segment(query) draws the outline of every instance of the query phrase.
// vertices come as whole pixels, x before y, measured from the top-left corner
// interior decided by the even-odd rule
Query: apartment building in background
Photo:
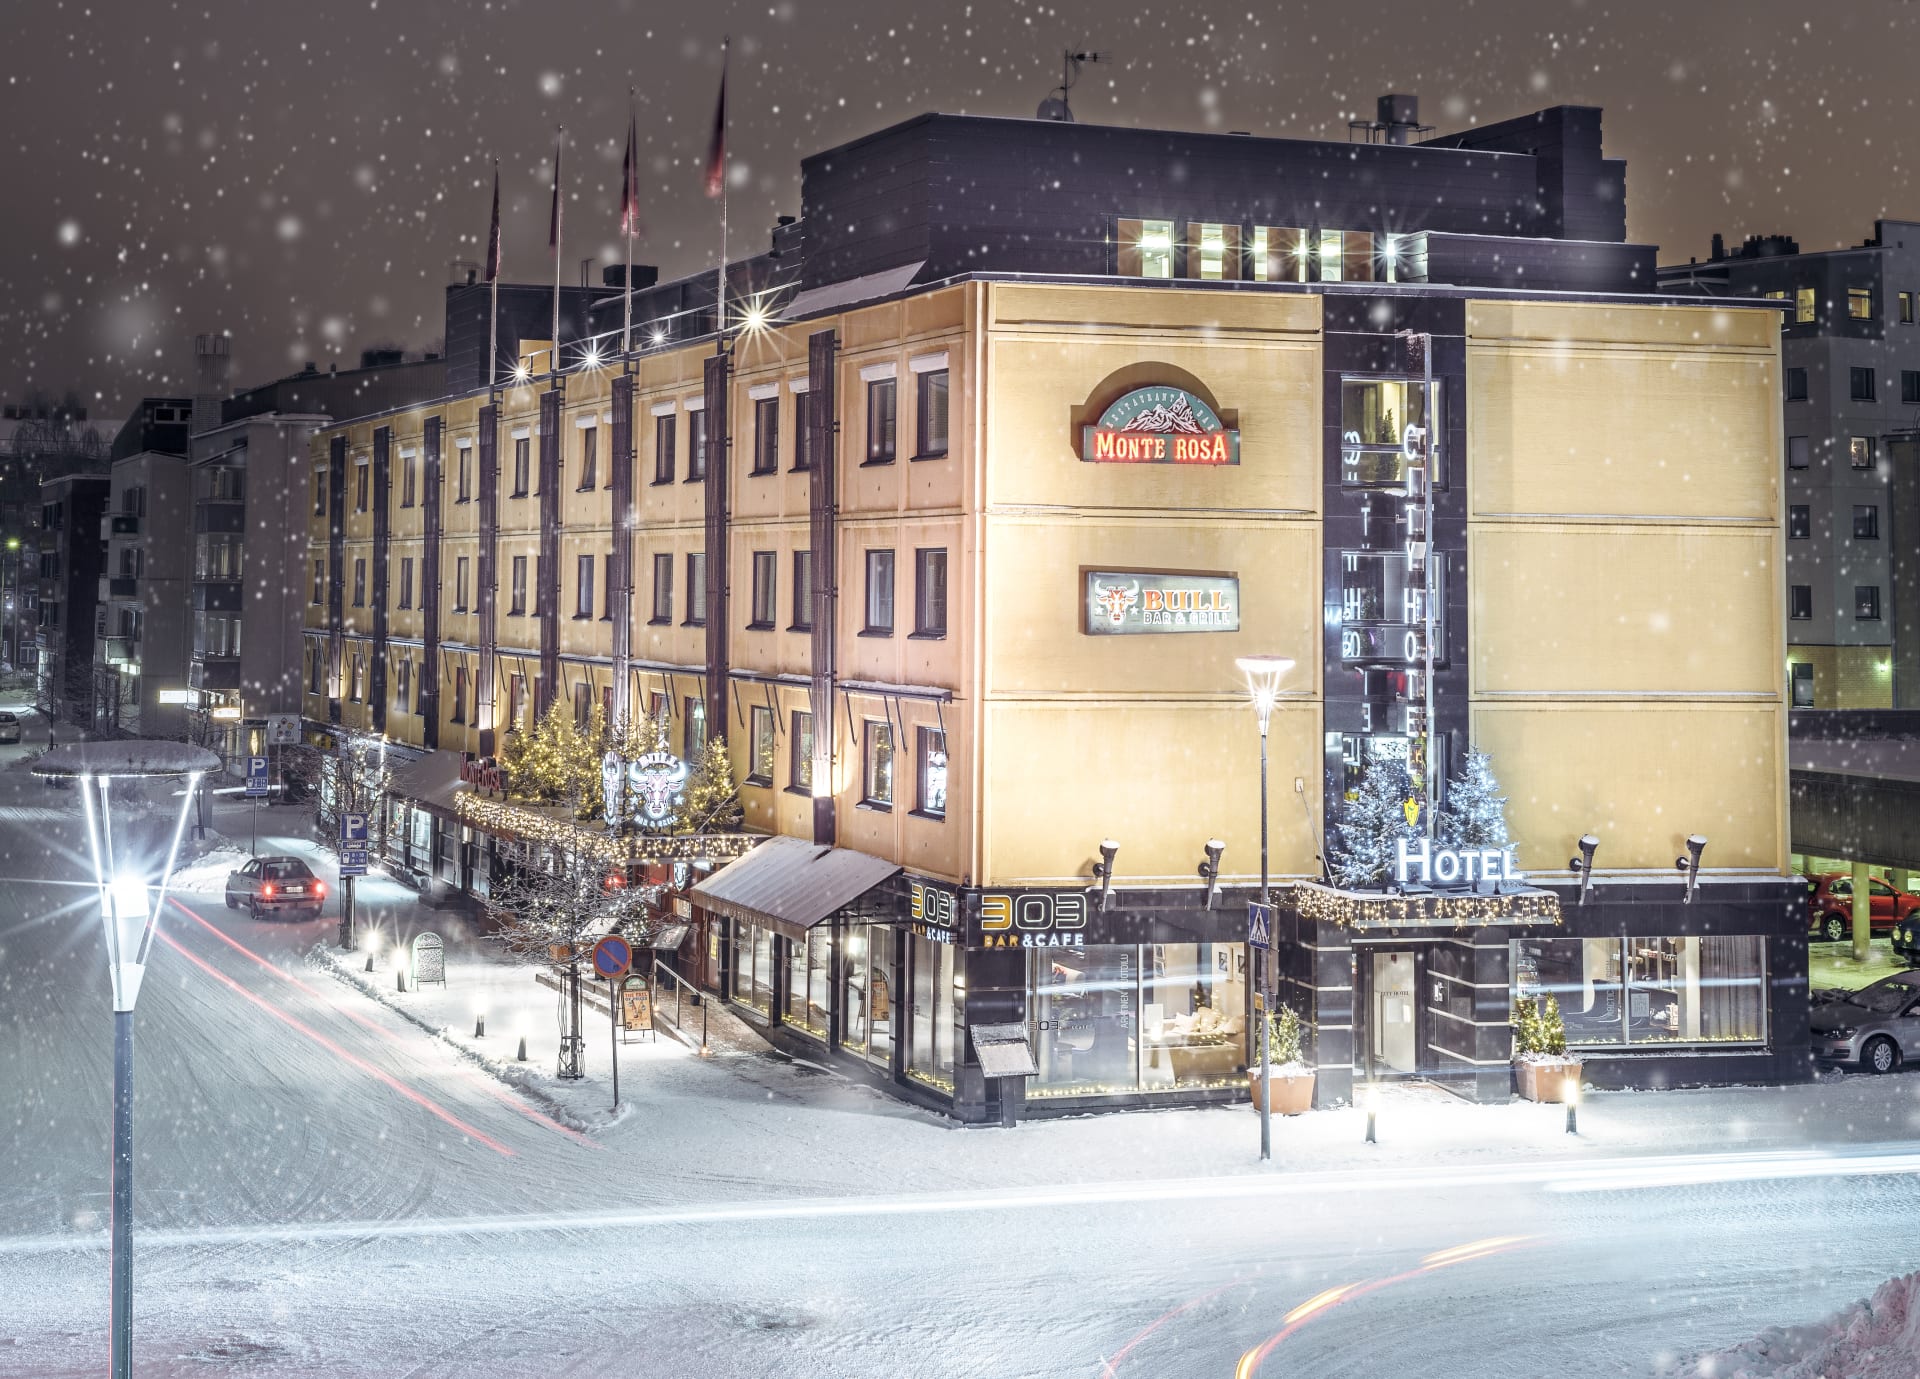
[[[99,578],[93,659],[92,728],[100,734],[184,739],[187,720],[186,654],[188,638],[187,578],[192,554],[181,536],[188,528],[186,456],[194,400],[183,398],[144,398],[113,443],[105,511],[99,523],[105,563]]]

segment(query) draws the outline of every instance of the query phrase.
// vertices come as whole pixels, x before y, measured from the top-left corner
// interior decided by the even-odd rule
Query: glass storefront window
[[[915,935],[909,939],[909,986],[911,994],[911,1037],[906,1066],[909,1077],[950,1094],[954,1091],[956,1056],[960,1028],[956,1016],[955,984],[956,948],[951,944],[938,943]]]
[[[1511,996],[1555,995],[1571,1048],[1717,1043],[1760,1043],[1766,1040],[1764,943],[1759,936],[1663,937],[1514,940],[1512,945]]]
[[[1408,425],[1428,427],[1425,384],[1420,380],[1389,378],[1345,378],[1341,384],[1342,463],[1341,483],[1349,487],[1383,486],[1396,487],[1406,484],[1406,466],[1403,448]],[[1435,473],[1434,483],[1444,482],[1444,474]]]
[[[829,976],[830,936],[826,929],[817,928],[810,931],[806,943],[789,941],[789,973],[784,1021],[788,1026],[823,1039],[827,1037],[830,988]]]
[[[735,921],[732,927],[734,967],[733,974],[734,1000],[772,1018],[772,932],[768,929]]]
[[[1246,1057],[1246,978],[1244,945],[1199,943],[1152,945],[1143,947],[1142,984],[1142,1088],[1149,1089],[1171,1087],[1226,1086],[1238,1084]]]
[[[887,926],[851,925],[845,930],[843,960],[844,987],[843,1000],[843,1046],[882,1064],[890,1063],[895,1028],[894,1003],[889,977],[892,930]]]

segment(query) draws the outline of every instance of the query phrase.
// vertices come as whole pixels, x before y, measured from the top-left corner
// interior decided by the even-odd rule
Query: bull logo
[[[653,752],[629,762],[626,770],[628,787],[635,797],[638,815],[644,825],[656,828],[663,827],[674,820],[674,803],[689,775],[687,763],[667,752]]]
[[[1095,602],[1105,613],[1113,625],[1118,626],[1124,622],[1125,615],[1137,605],[1139,597],[1139,582],[1135,580],[1128,585],[1107,584],[1097,585],[1095,589]]]

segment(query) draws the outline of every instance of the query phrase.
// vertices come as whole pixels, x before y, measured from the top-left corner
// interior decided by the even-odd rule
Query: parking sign
[[[363,851],[368,839],[368,822],[366,813],[343,812],[340,817],[340,839],[343,844],[358,845]]]
[[[269,773],[268,758],[264,756],[248,756],[245,796],[249,798],[260,798],[269,794]]]

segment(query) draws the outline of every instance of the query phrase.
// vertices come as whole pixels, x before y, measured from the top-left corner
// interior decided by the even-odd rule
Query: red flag
[[[719,197],[724,189],[725,166],[726,92],[729,40],[723,40],[723,68],[718,101],[714,119],[706,172],[706,194],[710,197]]]
[[[637,127],[633,117],[630,113],[629,131],[623,166],[623,180],[621,210],[621,230],[623,234],[633,235],[639,232],[639,216],[637,198]]]
[[[562,216],[561,183],[561,141],[557,135],[550,216],[549,247],[557,249],[560,243]]]
[[[492,283],[499,278],[501,263],[501,232],[498,165],[495,161],[491,219],[487,244],[485,280]]]

